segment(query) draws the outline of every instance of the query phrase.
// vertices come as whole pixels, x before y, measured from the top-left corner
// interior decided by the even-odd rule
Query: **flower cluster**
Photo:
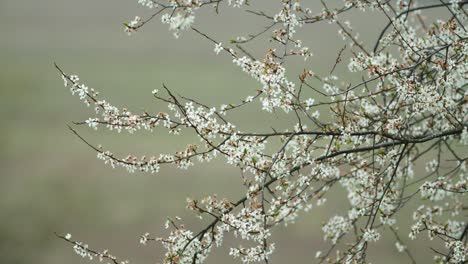
[[[106,263],[121,264],[127,264],[131,263],[127,260],[119,260],[109,252],[109,250],[98,251],[90,248],[89,245],[82,242],[72,240],[72,236],[69,233],[64,236],[58,235],[56,236],[73,245],[73,249],[75,253],[83,258],[89,259],[90,261],[96,259],[100,262],[106,261]]]
[[[373,229],[369,229],[364,232],[363,237],[364,240],[370,242],[374,242],[380,239],[380,234]]]

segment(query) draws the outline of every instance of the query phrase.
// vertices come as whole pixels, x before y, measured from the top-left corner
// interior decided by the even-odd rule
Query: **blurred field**
[[[138,242],[139,236],[147,231],[158,236],[164,234],[162,227],[167,216],[178,215],[192,219],[185,209],[185,197],[201,197],[213,193],[235,199],[243,193],[237,171],[218,162],[196,167],[188,172],[165,167],[158,175],[127,174],[124,170],[113,170],[96,160],[95,154],[66,128],[66,124],[87,118],[91,112],[66,90],[52,62],[56,62],[68,73],[77,73],[85,83],[101,92],[101,96],[117,105],[136,110],[164,111],[166,106],[156,103],[151,96],[151,91],[160,87],[163,82],[176,91],[208,103],[231,103],[250,94],[258,85],[234,67],[226,57],[214,55],[212,45],[189,31],[176,41],[163,25],[155,21],[130,38],[123,31],[122,22],[128,21],[135,15],[149,15],[148,11],[137,6],[137,1],[85,0],[80,1],[62,0],[25,1],[1,0],[0,5],[0,106],[3,123],[0,132],[0,263],[87,263],[74,254],[69,246],[56,238],[53,233],[72,233],[76,239],[85,241],[97,249],[109,248],[116,256],[129,259],[134,263],[155,263],[162,259],[159,245],[141,247]],[[329,197],[331,201],[326,208],[314,210],[295,225],[277,229],[278,249],[271,263],[309,263],[316,249],[324,248],[320,226],[327,217],[347,205],[342,197]],[[77,130],[93,143],[100,143],[120,154],[170,152],[192,140],[190,133],[174,138],[159,130],[156,134],[142,133],[132,136],[101,131],[95,132],[79,126]],[[333,26],[311,26],[321,34],[310,36],[315,57],[310,61],[325,72],[333,65],[336,53],[341,47]],[[221,10],[228,15],[218,23],[210,23],[211,15],[198,21],[196,26],[226,41],[237,34],[226,30],[227,25],[234,23],[239,26],[239,33],[248,26],[249,21],[259,21],[250,16],[240,17],[229,10]],[[274,118],[265,119],[252,108],[237,114],[234,119],[241,121],[241,127],[264,127],[266,131],[272,123],[278,126],[287,125]],[[376,243],[375,255],[380,255],[378,263],[406,263],[407,259],[396,251],[393,242],[387,243]],[[228,248],[215,250],[207,263],[237,263],[227,256]],[[374,34],[378,28],[364,26],[362,34]],[[364,25],[370,21],[364,19],[356,24]],[[251,50],[263,50],[258,46],[253,46]],[[429,251],[418,257],[423,260]],[[301,70],[303,65],[292,65]]]

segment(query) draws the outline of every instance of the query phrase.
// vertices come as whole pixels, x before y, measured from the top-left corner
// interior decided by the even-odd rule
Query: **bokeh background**
[[[86,119],[92,112],[65,88],[52,63],[57,62],[68,74],[77,73],[87,85],[100,91],[102,97],[117,105],[134,110],[163,111],[167,108],[152,98],[151,91],[164,83],[179,93],[213,105],[237,102],[259,88],[258,84],[240,71],[227,56],[213,54],[213,45],[192,32],[184,32],[177,41],[164,25],[155,20],[129,38],[124,32],[122,24],[137,15],[144,17],[151,13],[138,5],[136,0],[52,0],[32,1],[0,0],[0,107],[2,118],[0,130],[0,263],[84,263],[89,262],[74,254],[70,246],[54,236],[54,232],[72,234],[75,239],[87,242],[94,249],[108,248],[117,256],[135,263],[156,263],[162,259],[162,249],[157,243],[144,247],[138,244],[140,234],[147,232],[159,236],[165,235],[163,224],[167,216],[182,216],[194,228],[201,226],[185,209],[185,197],[200,198],[213,193],[235,200],[244,193],[238,171],[217,161],[206,165],[198,165],[187,172],[164,166],[158,175],[131,174],[119,169],[114,170],[101,163],[90,149],[67,129],[66,124]],[[321,224],[329,217],[347,208],[346,200],[338,190],[324,208],[317,208],[299,218],[295,225],[276,228],[277,249],[271,263],[311,263],[316,250],[328,248],[322,239]],[[145,154],[173,152],[193,140],[189,132],[175,138],[162,131],[132,135],[90,130],[84,127],[76,127],[78,131],[91,142],[112,149],[118,154]],[[218,16],[211,10],[205,10],[197,18],[195,26],[224,43],[236,36],[260,30],[267,22],[257,17],[224,7]],[[327,73],[333,65],[337,54],[343,45],[336,33],[336,26],[325,23],[311,26],[301,33],[315,55],[305,65],[303,61],[291,63],[292,69],[313,68],[316,72]],[[233,119],[239,122],[239,128],[256,128],[266,132],[273,124],[277,129],[289,124],[279,115],[270,117],[260,114],[257,106],[233,114]],[[364,40],[372,40],[385,23],[375,12],[347,14]],[[396,250],[393,239],[371,245],[371,258],[376,263],[409,263],[408,259]],[[206,263],[238,263],[228,256],[228,246],[236,243],[228,239],[227,246],[215,251]],[[418,240],[408,244],[422,264],[427,262],[432,255],[429,249],[422,249]],[[257,54],[265,54],[265,42],[246,46]],[[319,1],[311,1],[314,10],[320,10]],[[271,9],[271,3],[265,0],[257,2]],[[338,67],[337,75],[345,68],[344,64]],[[405,234],[402,239],[409,242]]]

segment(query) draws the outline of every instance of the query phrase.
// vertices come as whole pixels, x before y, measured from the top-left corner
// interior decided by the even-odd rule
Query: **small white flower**
[[[367,229],[364,234],[363,237],[364,240],[368,242],[375,242],[380,239],[380,234],[374,229]]]
[[[137,16],[135,16],[135,18],[131,21],[130,22],[125,24],[125,32],[129,35],[137,30],[138,26],[138,24],[142,21],[141,17]]]
[[[156,3],[150,0],[138,0],[138,3],[151,9],[158,6],[157,4],[154,4]]]
[[[76,75],[70,75],[70,80],[75,83],[77,83],[79,81],[79,77]]]
[[[222,43],[217,43],[215,46],[214,51],[217,55],[218,54],[223,50]]]
[[[314,103],[315,102],[314,99],[310,98],[308,98],[305,102],[306,106],[306,110],[309,110],[310,108]]]
[[[403,252],[406,248],[406,246],[398,242],[396,242],[395,245],[399,253],[400,251],[400,253]]]
[[[148,240],[149,233],[145,233],[145,234],[141,236],[140,241],[141,244],[146,245]]]
[[[60,76],[62,77],[64,84],[65,87],[69,86],[68,85],[68,81],[65,75]]]

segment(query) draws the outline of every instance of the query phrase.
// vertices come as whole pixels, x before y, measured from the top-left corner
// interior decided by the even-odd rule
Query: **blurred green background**
[[[166,106],[156,102],[151,95],[151,90],[160,88],[163,82],[177,92],[216,106],[222,103],[236,103],[260,87],[231,63],[231,59],[222,55],[216,56],[213,51],[214,45],[191,32],[183,32],[179,40],[174,39],[166,26],[154,20],[130,38],[124,33],[122,23],[131,20],[135,15],[148,16],[151,12],[137,5],[137,0],[80,0],[52,0],[32,1],[0,0],[0,108],[3,119],[0,134],[0,263],[84,263],[88,261],[74,254],[70,246],[54,236],[54,232],[72,234],[75,239],[87,242],[94,249],[109,248],[114,255],[135,263],[156,263],[162,259],[161,247],[156,243],[145,247],[138,244],[139,236],[146,232],[159,236],[164,236],[163,224],[167,216],[182,216],[195,228],[201,226],[185,209],[185,197],[200,198],[213,193],[234,199],[243,194],[240,177],[235,168],[225,166],[222,162],[198,165],[187,172],[164,166],[158,175],[129,174],[119,169],[113,170],[96,159],[93,152],[67,129],[66,124],[85,119],[92,114],[92,109],[88,109],[62,85],[62,80],[52,64],[56,62],[69,74],[78,74],[84,83],[100,91],[102,97],[116,105],[134,110],[165,111]],[[295,225],[278,228],[275,233],[278,248],[270,263],[310,263],[316,250],[328,248],[322,241],[321,224],[330,216],[338,213],[348,205],[339,191],[324,208],[318,208],[298,219]],[[175,138],[160,130],[152,134],[145,132],[134,135],[110,133],[103,130],[95,132],[79,126],[78,131],[92,143],[101,144],[121,155],[163,153],[173,152],[193,140],[189,132]],[[259,18],[224,7],[221,16],[216,16],[212,10],[206,10],[197,18],[195,26],[224,43],[246,31],[257,32],[267,23]],[[336,26],[326,24],[309,26],[302,34],[315,55],[306,65],[301,61],[291,63],[291,68],[299,70],[308,67],[325,74],[332,68],[337,53],[343,45],[336,33]],[[258,113],[258,105],[235,114],[233,119],[240,122],[239,128],[258,128],[265,132],[273,123],[277,128],[288,125],[278,116],[269,117]],[[371,256],[377,256],[375,263],[407,263],[409,259],[397,252],[391,239],[373,244]],[[357,13],[350,15],[364,38],[374,39],[384,20],[371,13],[364,15]],[[238,263],[228,256],[228,247],[215,250],[206,263]],[[421,252],[415,242],[410,245],[422,263],[431,258],[428,249]],[[250,50],[265,53],[263,44],[247,46]],[[312,7],[317,11],[321,9],[315,2]],[[347,66],[341,64],[337,73]],[[265,6],[268,1],[257,1]],[[228,240],[227,245],[237,243]]]

